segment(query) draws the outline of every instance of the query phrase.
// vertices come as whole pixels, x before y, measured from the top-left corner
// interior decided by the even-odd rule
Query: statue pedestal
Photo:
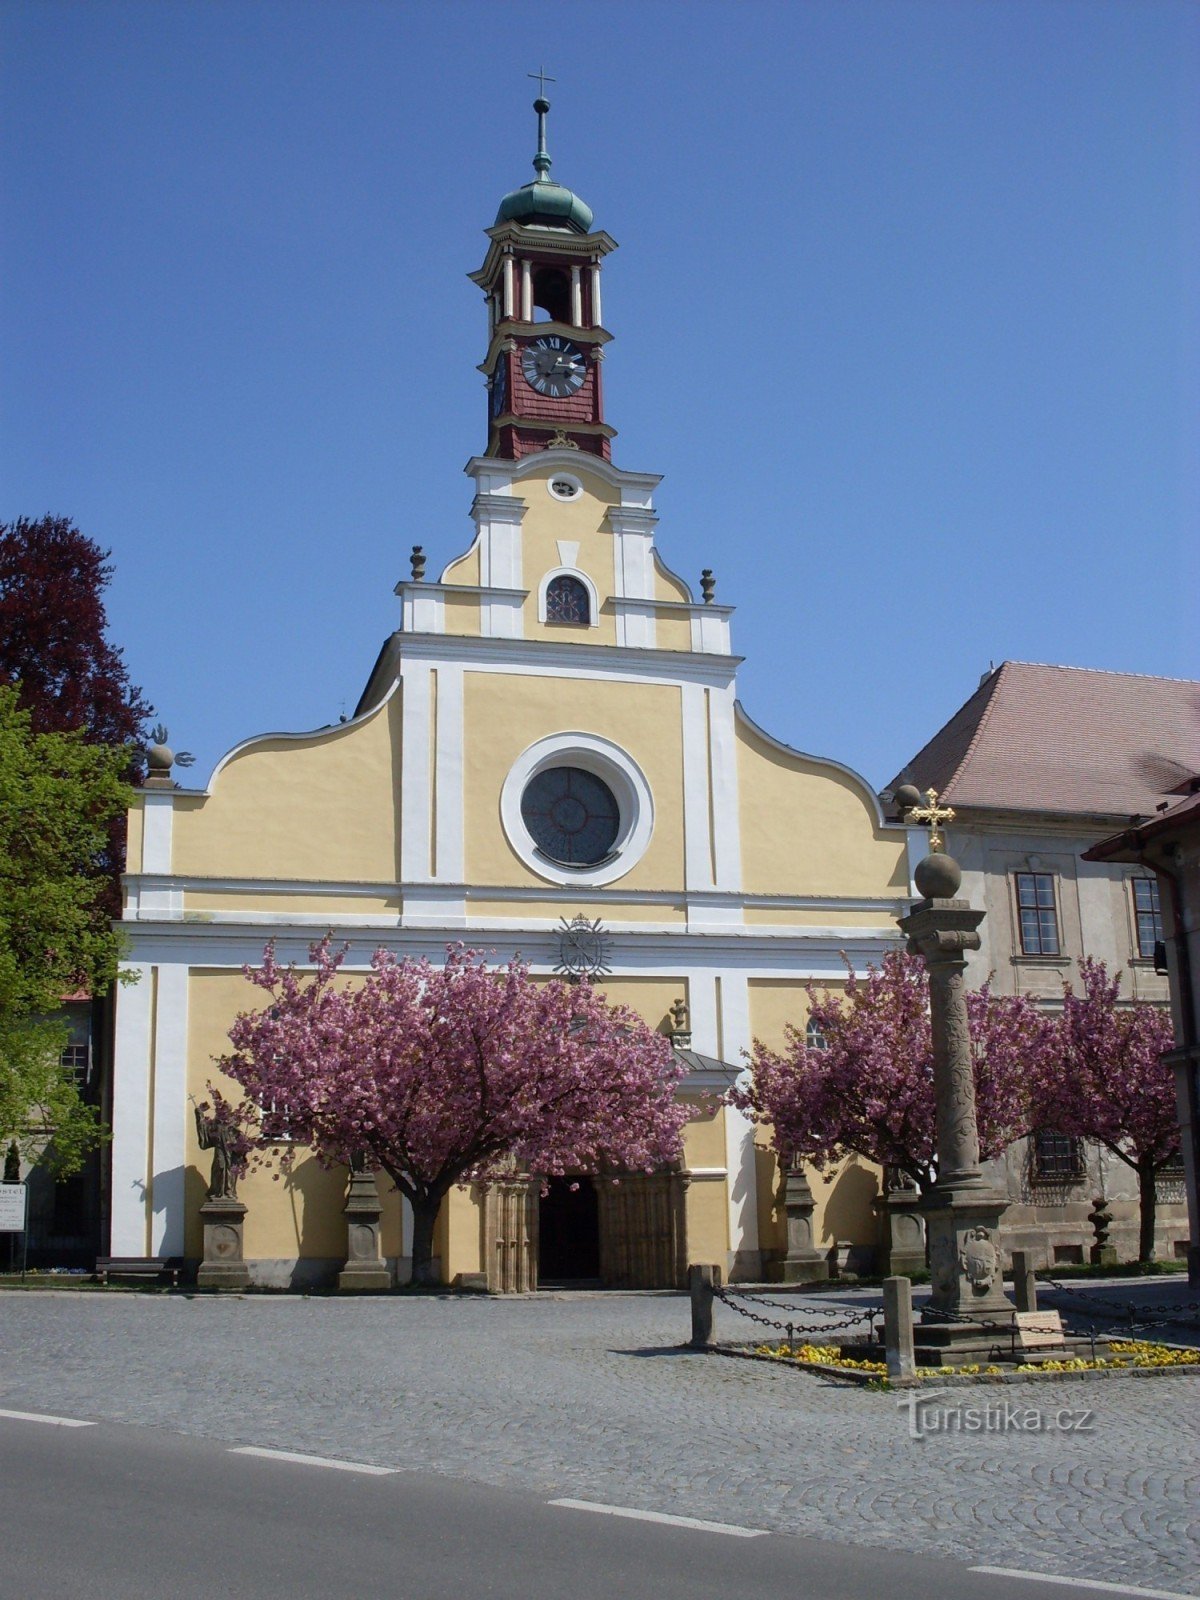
[[[249,1271],[243,1255],[243,1228],[247,1207],[237,1199],[209,1199],[199,1208],[203,1224],[203,1260],[197,1275],[197,1286],[204,1288],[244,1289],[250,1285]]]
[[[952,1178],[949,1182],[936,1184],[919,1202],[928,1230],[932,1293],[914,1334],[918,1361],[938,1365],[1008,1357],[1011,1348],[1015,1306],[1003,1291],[1003,1270],[1000,1246],[1000,1220],[1007,1205],[1006,1197],[978,1180]]]
[[[873,1204],[880,1221],[882,1263],[881,1270],[884,1276],[900,1276],[912,1278],[926,1269],[925,1233],[920,1210],[920,1195],[913,1187],[890,1187]]]
[[[387,1290],[393,1287],[392,1276],[380,1248],[382,1208],[374,1172],[352,1170],[347,1201],[344,1210],[347,1223],[347,1260],[337,1280],[340,1291]]]
[[[788,1171],[785,1189],[788,1251],[783,1261],[772,1263],[771,1273],[774,1280],[786,1283],[804,1283],[828,1280],[829,1276],[829,1261],[814,1245],[813,1229],[814,1197],[802,1168],[798,1166]]]

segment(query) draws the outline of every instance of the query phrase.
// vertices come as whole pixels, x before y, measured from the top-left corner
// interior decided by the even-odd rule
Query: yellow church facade
[[[307,733],[262,735],[230,751],[201,790],[151,778],[130,816],[124,924],[134,983],[121,988],[116,1007],[110,1251],[115,1255],[199,1257],[208,1158],[197,1146],[191,1102],[203,1100],[236,1013],[258,1004],[241,968],[258,962],[267,941],[300,966],[326,931],[348,946],[347,971],[364,970],[376,948],[437,960],[458,940],[502,962],[518,951],[540,977],[589,964],[601,989],[674,1037],[689,1069],[681,1091],[693,1106],[681,1171],[637,1183],[585,1185],[578,1215],[560,1192],[539,1200],[536,1183],[514,1213],[494,1192],[454,1191],[443,1209],[436,1246],[442,1279],[514,1287],[495,1266],[498,1240],[525,1229],[536,1278],[668,1286],[688,1259],[720,1263],[731,1279],[759,1279],[786,1251],[778,1171],[742,1115],[714,1104],[757,1038],[781,1045],[786,1022],[804,1024],[808,981],[836,983],[893,947],[910,888],[906,829],[886,822],[871,786],[843,765],[796,752],[758,728],[739,705],[730,608],[716,603],[707,573],[699,596],[663,562],[656,541],[655,476],[614,465],[602,391],[601,263],[614,246],[576,196],[550,182],[540,100],[538,177],[503,202],[477,282],[487,299],[488,451],[468,463],[475,540],[432,581],[419,550],[397,592],[400,612],[349,721]],[[258,1171],[243,1180],[244,1248],[253,1283],[329,1283],[346,1258],[345,1177],[302,1155],[284,1182]],[[815,1189],[817,1244],[874,1243],[876,1175],[856,1166]],[[381,1177],[384,1256],[403,1282],[412,1232],[400,1198]]]

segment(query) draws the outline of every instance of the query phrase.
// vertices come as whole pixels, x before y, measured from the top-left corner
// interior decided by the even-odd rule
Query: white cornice
[[[599,456],[583,455],[578,450],[554,448],[534,452],[515,461],[501,460],[495,457],[473,457],[464,466],[464,472],[471,477],[506,475],[516,482],[548,466],[593,472],[611,486],[640,489],[650,494],[662,481],[661,475],[635,472],[619,468]],[[617,508],[626,511],[630,507]]]
[[[409,927],[333,919],[309,925],[265,919],[235,923],[148,921],[124,924],[128,964],[176,964],[237,969],[258,963],[266,943],[274,943],[279,960],[307,966],[309,947],[328,932],[337,946],[348,943],[347,970],[363,970],[377,948],[436,960],[464,936],[462,925]],[[846,976],[847,962],[859,973],[900,943],[899,931],[840,930],[841,936],[764,936],[756,930],[695,931],[624,928],[613,931],[611,978],[666,971],[683,973],[695,969],[738,971],[744,976],[788,977],[797,982],[839,980]],[[505,929],[471,925],[472,940],[486,940],[488,959],[502,963],[519,953],[534,969],[552,971],[560,959],[558,923],[538,928]]]
[[[483,637],[472,635],[395,632],[385,646],[372,679],[376,678],[385,659],[394,664],[401,657],[415,661],[457,661],[469,670],[487,670],[628,681],[651,681],[677,684],[698,682],[721,688],[733,681],[742,656],[589,643],[591,642]]]
[[[217,893],[344,898],[395,898],[416,888],[424,898],[463,899],[518,904],[532,902],[572,904],[581,898],[574,886],[541,885],[511,886],[480,883],[435,883],[407,884],[394,881],[322,880],[223,877],[179,874],[126,873],[122,881],[131,888],[175,889],[187,893]],[[909,897],[885,897],[766,894],[720,891],[622,889],[606,889],[602,896],[616,912],[624,905],[650,905],[728,908],[740,910],[862,912],[884,917],[902,914],[909,908]]]
[[[408,594],[469,595],[481,598],[499,598],[522,601],[528,598],[530,590],[454,583],[402,580],[395,585],[394,593],[402,597]]]

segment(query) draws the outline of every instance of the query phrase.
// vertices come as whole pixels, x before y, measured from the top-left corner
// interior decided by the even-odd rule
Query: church
[[[738,704],[731,607],[717,603],[707,571],[695,592],[658,550],[655,474],[618,465],[604,401],[602,277],[616,244],[580,197],[550,178],[545,98],[538,98],[535,178],[501,200],[474,283],[483,296],[482,363],[489,398],[479,454],[467,462],[475,539],[435,576],[417,546],[397,587],[398,613],[349,720],[309,732],[261,735],[230,750],[201,789],[173,782],[170,751],[157,750],[130,816],[124,923],[131,982],[116,997],[110,1247],[115,1256],[199,1258],[209,1160],[199,1147],[191,1103],[203,1100],[236,1014],[259,1003],[243,972],[273,940],[280,959],[306,965],[310,945],[329,931],[349,948],[346,970],[365,970],[375,949],[438,960],[458,940],[504,961],[518,951],[538,976],[588,971],[611,1000],[629,1004],[683,1052],[690,1117],[680,1169],[610,1184],[503,1185],[452,1192],[442,1210],[435,1246],[442,1281],[519,1288],[504,1266],[516,1244],[533,1262],[532,1281],[675,1287],[689,1260],[718,1263],[731,1281],[762,1279],[787,1250],[780,1172],[748,1121],[715,1100],[740,1072],[754,1038],[779,1046],[786,1023],[804,1024],[808,981],[835,983],[894,948],[910,895],[908,829],[886,818],[869,783],[842,764],[797,752],[754,724]],[[305,1157],[282,1183],[259,1171],[243,1181],[244,1252],[253,1284],[294,1287],[334,1282],[347,1254],[346,1176]],[[828,1182],[813,1176],[817,1248],[874,1244],[877,1174],[852,1161]],[[382,1251],[398,1283],[407,1279],[412,1226],[400,1197],[381,1176]]]

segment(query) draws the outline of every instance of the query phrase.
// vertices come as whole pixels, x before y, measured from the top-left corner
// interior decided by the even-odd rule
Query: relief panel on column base
[[[964,1193],[961,1188],[947,1189],[937,1184],[922,1197],[919,1209],[926,1223],[931,1281],[931,1300],[922,1321],[936,1322],[940,1312],[952,1320],[963,1316],[1008,1317],[1014,1308],[1004,1293],[1000,1231],[1000,1220],[1008,1205],[1004,1194],[981,1185]]]

